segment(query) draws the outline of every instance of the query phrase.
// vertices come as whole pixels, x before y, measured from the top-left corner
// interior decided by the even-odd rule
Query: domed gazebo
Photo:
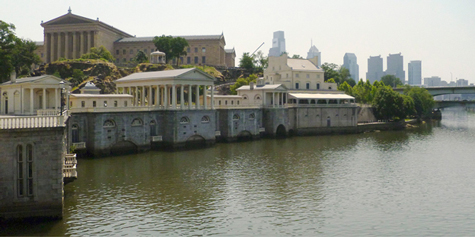
[[[161,52],[157,50],[157,51],[151,53],[150,56],[150,63],[155,64],[165,64],[166,62],[166,56],[164,52]]]

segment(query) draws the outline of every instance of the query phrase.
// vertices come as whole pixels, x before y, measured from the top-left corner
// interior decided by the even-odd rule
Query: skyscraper
[[[389,56],[387,58],[387,69],[385,74],[388,75],[393,75],[400,79],[404,84],[405,80],[405,72],[403,69],[403,57],[400,52],[399,54],[389,54]]]
[[[410,61],[410,63],[408,65],[408,84],[411,85],[421,85],[421,78],[422,80],[421,73],[421,61],[419,60],[413,60],[415,61]]]
[[[383,67],[383,59],[380,57],[382,56],[370,56],[370,58],[368,60],[368,71],[366,74],[366,80],[368,80],[372,83],[374,83],[374,81],[380,81],[382,76],[384,76]]]
[[[351,77],[356,82],[358,82],[359,78],[359,66],[357,63],[357,58],[355,54],[353,53],[345,53],[344,57],[344,61],[343,66],[344,67],[348,69]]]
[[[318,65],[316,66],[321,67],[321,52],[315,47],[317,46],[312,45],[307,54],[307,59],[311,59],[315,57],[316,55],[318,58]]]
[[[277,31],[273,33],[273,40],[272,47],[269,51],[269,55],[267,56],[279,56],[284,52],[286,52],[285,43],[284,32],[282,31]]]
[[[424,85],[428,86],[426,87],[440,86],[441,82],[441,78],[436,76],[434,76],[430,77],[424,78]]]

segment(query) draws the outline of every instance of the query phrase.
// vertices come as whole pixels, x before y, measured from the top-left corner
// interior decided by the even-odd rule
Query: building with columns
[[[57,115],[60,113],[61,103],[61,95],[64,95],[63,107],[65,104],[67,99],[65,95],[67,93],[62,94],[62,84],[64,89],[68,89],[70,83],[54,76],[50,75],[44,75],[42,76],[22,78],[18,79],[13,76],[10,81],[0,84],[0,114],[5,115],[33,115],[48,116]]]
[[[82,54],[89,52],[90,48],[104,46],[116,59],[116,64],[125,64],[133,60],[139,50],[148,55],[156,49],[153,43],[153,37],[136,37],[120,30],[103,22],[99,21],[99,17],[95,20],[73,14],[69,9],[68,13],[41,24],[44,29],[44,42],[36,42],[38,47],[36,52],[44,63],[49,63],[57,60],[61,58],[72,59],[80,58]],[[235,59],[236,55],[234,50],[227,50],[224,48],[226,44],[223,33],[216,35],[174,36],[185,38],[189,44],[187,51],[187,56],[179,58],[182,64],[234,67]]]
[[[199,97],[206,98],[208,89],[214,90],[214,82],[215,78],[195,68],[160,71],[135,73],[117,80],[115,82],[117,86],[117,92],[120,94],[128,94],[133,96],[132,103],[132,107],[147,107],[155,109],[176,110],[205,110],[214,109],[214,102],[213,93],[211,93],[211,104]]]

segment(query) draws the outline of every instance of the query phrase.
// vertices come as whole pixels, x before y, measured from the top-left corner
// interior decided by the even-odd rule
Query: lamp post
[[[60,114],[62,117],[63,113],[63,105],[64,107],[63,100],[63,94],[64,86],[64,82],[62,79],[59,84],[60,86]]]

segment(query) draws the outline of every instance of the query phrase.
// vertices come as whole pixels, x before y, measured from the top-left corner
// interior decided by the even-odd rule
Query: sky
[[[448,82],[463,78],[475,84],[475,0],[469,0],[321,0],[295,0],[291,1],[275,0],[243,0],[239,1],[221,0],[182,0],[178,1],[160,0],[0,0],[0,20],[15,24],[17,36],[35,41],[43,41],[43,29],[40,24],[65,14],[70,6],[73,14],[99,20],[137,37],[164,35],[214,35],[224,33],[226,44],[225,48],[235,48],[237,54],[236,65],[244,52],[253,52],[263,43],[260,49],[266,56],[272,45],[273,31],[285,31],[286,51],[291,55],[297,54],[305,57],[312,43],[321,51],[322,61],[342,65],[345,52],[356,53],[361,79],[366,77],[368,57],[381,55],[386,71],[387,55],[401,53],[404,57],[404,67],[407,81],[407,67],[410,60],[422,60],[422,77],[438,76]]]

